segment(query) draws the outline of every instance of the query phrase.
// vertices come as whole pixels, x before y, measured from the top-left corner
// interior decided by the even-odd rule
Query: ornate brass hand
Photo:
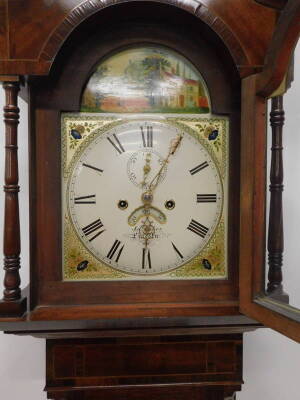
[[[166,223],[167,219],[164,213],[156,207],[152,206],[153,198],[153,193],[157,186],[159,182],[161,175],[171,156],[174,155],[180,144],[183,137],[183,135],[177,135],[177,137],[171,140],[170,145],[169,151],[167,157],[163,161],[161,167],[157,173],[149,183],[149,189],[143,193],[141,198],[143,205],[139,207],[132,212],[128,218],[128,224],[132,226],[136,225],[139,220],[144,216],[148,222],[150,216],[158,222],[162,224]],[[151,169],[150,164],[150,156],[148,159],[146,156],[146,163],[143,170],[144,172],[144,179],[142,183],[142,187],[146,187],[146,179]],[[150,239],[146,236],[144,244],[146,250]]]
[[[177,135],[177,137],[171,140],[169,152],[167,156],[163,161],[161,167],[158,172],[151,181],[149,185],[149,189],[148,192],[153,193],[159,182],[159,180],[163,171],[163,170],[169,161],[171,155],[174,155],[180,144],[183,137],[183,135]]]
[[[143,189],[146,185],[146,180],[151,170],[151,153],[147,153],[146,156],[145,164],[143,168],[143,181],[141,182],[141,186]]]

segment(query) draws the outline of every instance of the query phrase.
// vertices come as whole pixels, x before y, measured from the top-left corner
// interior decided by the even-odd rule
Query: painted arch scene
[[[179,54],[167,48],[152,46],[146,47],[138,47],[124,50],[113,55],[100,63],[91,76],[83,93],[81,109],[82,112],[124,113],[210,113],[209,95],[203,79],[199,73],[191,63]]]

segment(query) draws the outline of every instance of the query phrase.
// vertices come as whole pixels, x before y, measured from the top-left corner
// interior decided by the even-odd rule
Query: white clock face
[[[195,137],[181,129],[167,123],[148,120],[134,120],[119,125],[103,134],[98,135],[84,150],[77,162],[70,177],[67,194],[67,201],[70,216],[78,236],[88,250],[99,260],[119,270],[138,275],[147,275],[163,273],[179,267],[198,255],[210,239],[220,219],[223,205],[223,191],[219,172],[211,156]]]

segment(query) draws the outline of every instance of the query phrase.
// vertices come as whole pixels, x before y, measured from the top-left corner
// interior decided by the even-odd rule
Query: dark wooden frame
[[[0,3],[0,14],[4,19],[0,32],[0,74],[12,74],[16,77],[0,77],[3,82],[18,81],[17,74],[29,76],[28,85],[21,93],[30,101],[30,156],[31,302],[27,317],[22,314],[26,303],[20,292],[18,274],[19,262],[18,227],[17,236],[6,249],[6,255],[13,258],[13,269],[7,271],[5,302],[0,303],[0,328],[13,333],[51,339],[47,346],[47,389],[49,398],[74,400],[104,397],[111,400],[122,397],[153,399],[189,399],[222,400],[240,388],[242,381],[241,333],[255,329],[259,325],[239,313],[239,309],[299,341],[299,325],[295,321],[293,310],[269,299],[265,294],[265,222],[266,100],[282,83],[293,46],[299,33],[300,0],[230,0],[226,1],[162,0],[148,2],[81,0],[46,2],[27,0],[25,5],[18,1],[4,0]],[[68,290],[69,283],[57,284],[62,277],[58,272],[61,241],[58,233],[61,217],[59,185],[60,111],[78,111],[83,83],[101,56],[122,46],[137,43],[136,36],[140,36],[140,43],[152,41],[172,47],[186,56],[197,66],[204,62],[207,82],[211,83],[210,67],[215,68],[215,82],[211,84],[214,112],[231,116],[231,184],[241,179],[241,186],[232,187],[230,218],[232,225],[230,249],[239,243],[241,248],[234,250],[234,262],[228,287],[205,282],[173,285],[176,291],[165,292],[166,284],[156,283],[146,296],[137,291],[128,305],[129,296],[124,289],[128,282],[114,284],[109,291],[99,284],[89,285],[89,298]],[[142,4],[146,16],[153,7],[151,23],[162,16],[173,19],[178,39],[166,32],[162,34],[125,29],[122,40],[112,35],[108,39],[102,34],[102,50],[93,58],[88,49],[98,49],[91,34],[96,25],[99,32],[112,29],[111,22],[121,8],[128,19]],[[127,354],[121,374],[112,383],[103,368],[96,377],[87,376],[84,382],[84,352],[91,343],[104,352],[107,344],[113,343],[112,349],[118,361],[127,344],[137,346]],[[12,140],[7,151],[12,156],[13,178],[7,173],[9,189],[15,211],[6,228],[11,230],[18,220],[16,140]],[[273,272],[280,264],[282,248],[281,236],[278,241],[270,228],[269,247],[271,255],[270,292],[274,293],[273,287],[281,284],[281,275]],[[131,353],[139,362],[135,367],[138,373],[143,369],[145,354],[151,354],[146,366],[162,359],[167,361],[159,365],[159,377],[146,373],[142,380],[129,372],[126,363],[131,362]],[[218,66],[213,57],[197,58],[198,48],[194,41],[199,42],[204,37],[220,58]],[[204,343],[206,353],[203,357],[207,363],[203,376],[196,371],[193,357]],[[274,128],[274,164],[279,166],[281,158],[281,127]],[[277,231],[276,216],[281,215],[281,194],[273,190],[273,206],[271,222]],[[211,376],[209,368],[232,362],[231,375]],[[6,119],[13,120],[12,132],[16,139],[17,103],[14,95],[8,103],[12,106]],[[168,364],[186,368],[187,375],[171,374],[166,379],[164,366]],[[240,78],[243,78],[242,97],[242,140],[240,144]],[[82,45],[82,53],[74,53],[74,45],[81,43],[83,37],[92,43]],[[196,33],[193,40],[180,31],[180,24]],[[235,343],[236,353],[227,354],[227,345],[219,347],[224,342]],[[281,175],[272,172],[275,188],[281,187]],[[59,380],[55,368],[61,368],[66,379]],[[148,300],[153,294],[161,297],[156,305]],[[189,348],[189,357],[179,357],[180,350]],[[215,350],[209,346],[214,340],[218,344]],[[238,275],[240,271],[240,294],[238,294]],[[75,374],[67,374],[67,370],[74,367]],[[92,358],[87,367],[96,365]],[[77,72],[77,79],[67,81]],[[48,75],[42,79],[32,75]],[[56,346],[61,347],[54,356]],[[173,346],[172,355],[167,350]],[[149,384],[143,384],[144,377]]]
[[[61,57],[69,62],[60,64],[59,58],[49,78],[32,79],[29,83],[31,87],[30,95],[32,107],[36,109],[35,116],[32,120],[31,145],[31,207],[32,211],[31,218],[31,283],[31,319],[82,319],[108,317],[163,316],[229,315],[238,314],[238,254],[236,253],[238,236],[238,215],[239,169],[234,167],[239,164],[239,77],[226,49],[221,50],[219,57],[215,58],[206,44],[199,39],[197,45],[180,33],[171,33],[174,27],[148,26],[144,21],[137,24],[130,22],[130,29],[125,25],[115,29],[113,34],[101,35],[103,40],[99,43],[98,36],[89,37],[86,45],[82,44],[79,51],[73,48],[76,38],[66,44],[66,52]],[[230,172],[231,190],[229,216],[231,223],[229,240],[230,258],[233,264],[229,266],[229,280],[199,281],[105,282],[61,282],[61,201],[59,184],[60,180],[60,111],[79,111],[81,94],[85,83],[94,67],[102,57],[123,47],[144,43],[154,43],[170,47],[186,56],[197,67],[205,69],[204,76],[211,90],[213,112],[230,115],[231,133],[231,168]],[[222,49],[221,42],[214,38],[217,48]],[[80,37],[84,31],[84,26],[80,32],[74,32]],[[66,79],[74,76],[77,70],[76,80]],[[201,34],[210,37],[210,33],[205,32]],[[225,77],[231,76],[230,84]],[[51,170],[45,167],[49,165],[53,166]],[[227,60],[222,65],[222,57]],[[89,20],[89,27],[94,23]],[[99,23],[96,17],[94,22]]]
[[[297,340],[300,336],[294,310],[278,302],[278,289],[282,290],[281,263],[282,246],[281,205],[281,158],[282,112],[280,98],[273,99],[273,168],[271,174],[272,204],[270,218],[269,248],[270,256],[269,290],[273,299],[265,295],[265,222],[266,100],[280,85],[286,72],[291,50],[299,33],[300,0],[245,0],[211,1],[162,0],[150,2],[137,2],[82,0],[46,2],[27,0],[25,6],[18,1],[4,0],[0,3],[0,16],[6,17],[0,31],[0,74],[15,74],[0,78],[5,84],[8,99],[5,111],[7,140],[6,203],[5,265],[6,271],[4,302],[0,302],[0,328],[12,333],[47,338],[47,396],[56,400],[105,399],[112,400],[124,397],[132,399],[180,399],[222,400],[241,388],[242,380],[242,332],[251,331],[259,325],[239,313],[239,309]],[[61,276],[58,271],[61,239],[58,233],[61,218],[59,185],[60,145],[60,111],[78,111],[84,82],[101,56],[118,48],[136,43],[138,35],[140,43],[151,41],[175,48],[207,73],[205,77],[211,89],[214,112],[231,116],[231,179],[230,218],[232,222],[230,247],[234,261],[228,285],[204,282],[174,285],[168,293],[165,283],[154,284],[146,297],[137,290],[134,296],[124,289],[129,282],[112,284],[110,291],[98,284],[90,285],[89,299],[80,292],[65,290],[69,283],[58,284]],[[30,154],[31,302],[27,317],[22,315],[26,308],[26,294],[20,292],[19,269],[19,245],[17,135],[18,111],[17,106],[18,74],[30,76],[22,94],[30,102]],[[161,30],[148,27],[146,35],[128,16],[142,5],[145,13],[157,24],[160,17],[173,19],[177,36]],[[93,27],[97,26],[98,33],[113,30],[111,23],[119,10],[123,10],[132,31],[120,26],[114,35],[101,35],[101,47],[93,43]],[[213,56],[199,57],[197,53],[201,42],[204,37],[219,57],[219,66]],[[242,92],[242,140],[240,144],[240,78],[244,78]],[[110,375],[101,360],[107,353],[117,361],[109,363]],[[195,40],[180,29],[178,21],[194,33]],[[81,52],[74,53],[75,44],[82,44]],[[215,82],[212,83],[211,67],[215,69]],[[271,37],[278,16],[279,20],[271,43]],[[151,304],[153,293],[160,302]],[[239,185],[232,185],[241,178],[241,199]],[[97,349],[96,361],[90,346]],[[98,54],[92,57],[90,49],[98,50]],[[240,296],[238,292],[238,275],[240,271]],[[264,62],[266,50],[270,43],[270,49]],[[37,78],[32,75],[45,75],[49,77]],[[86,354],[92,354],[85,365]],[[139,282],[138,290],[146,287]],[[239,249],[233,250],[240,242],[240,258]],[[76,79],[67,79],[77,73]],[[90,42],[83,45],[83,38]],[[241,220],[240,237],[238,228]]]
[[[42,3],[38,0],[28,0],[25,8],[19,3],[6,0],[2,0],[1,9],[3,17],[3,34],[0,38],[0,46],[3,50],[0,54],[0,74],[10,74],[13,68],[13,74],[30,75],[47,75],[50,70],[58,52],[64,42],[72,32],[76,28],[88,18],[108,7],[120,5],[125,0],[107,0],[103,1],[87,0],[73,0],[69,5],[64,1],[62,6],[59,0],[52,8],[46,3]],[[199,0],[192,0],[188,1],[182,0],[153,0],[151,4],[159,3],[168,5],[185,11],[195,16],[218,35],[230,51],[243,77],[263,68],[264,57],[276,22],[276,11],[260,5],[253,0],[240,0],[236,7],[237,0],[227,0],[226,4],[217,0],[210,0],[209,5]],[[256,20],[256,24],[247,25],[243,23],[246,17],[249,21]],[[29,35],[38,27],[40,28],[39,35]],[[28,36],[28,42],[23,46],[19,44]],[[15,34],[10,36],[10,28]],[[22,23],[27,20],[27,24]]]
[[[199,19],[205,30],[214,32],[228,48],[235,62],[241,77],[249,77],[243,81],[243,129],[242,154],[248,162],[258,161],[258,167],[255,171],[261,179],[254,184],[253,175],[247,171],[244,162],[242,166],[242,207],[241,211],[240,282],[240,311],[259,319],[298,340],[299,326],[292,320],[293,310],[283,309],[280,304],[270,305],[264,295],[264,230],[263,223],[265,216],[264,207],[265,203],[263,186],[265,182],[265,175],[260,173],[265,170],[263,148],[265,144],[265,135],[261,134],[265,129],[266,100],[279,86],[283,81],[292,51],[299,34],[300,0],[289,0],[285,6],[283,0],[259,0],[255,2],[245,1],[233,14],[231,8],[233,3],[211,0],[208,7],[201,2],[166,0],[164,3],[175,9],[182,9]],[[61,7],[59,0],[54,7],[48,10],[48,6],[38,0],[28,0],[25,9],[18,3],[5,0],[0,4],[1,15],[4,19],[0,39],[0,71],[2,81],[10,81],[11,76],[6,77],[2,75],[45,75],[59,64],[58,51],[77,26],[83,26],[89,17],[97,17],[97,13],[113,5],[110,1],[98,3],[92,0],[74,2],[74,8],[67,6]],[[241,22],[235,20],[236,14],[253,20],[259,9],[257,23],[252,26],[250,37],[248,27]],[[47,22],[38,36],[33,37],[29,34],[43,21]],[[34,193],[31,188],[32,195],[31,200],[32,218],[35,219],[34,202]],[[30,148],[34,166],[35,144],[32,140]],[[31,115],[36,106],[34,95],[30,103]],[[4,309],[11,316],[16,315],[8,309],[6,301]],[[22,47],[18,42],[22,43],[25,36],[30,39]],[[22,17],[33,17],[28,19],[29,23],[24,25]],[[16,36],[10,35],[10,29],[15,30]],[[276,310],[282,313],[278,318],[275,314]],[[113,4],[121,4],[124,0],[119,0]],[[281,14],[275,10],[282,6]],[[32,304],[36,304],[36,299],[33,295]],[[266,23],[259,24],[259,17]],[[9,304],[15,306],[18,300]],[[31,187],[36,183],[32,178]],[[249,76],[257,71],[258,75]],[[35,245],[32,241],[32,253]],[[31,10],[38,10],[33,15]],[[31,126],[36,122],[32,119]],[[32,283],[35,277],[32,273]],[[52,317],[56,317],[55,311]],[[233,24],[232,15],[235,19]],[[48,116],[52,115],[50,110]]]

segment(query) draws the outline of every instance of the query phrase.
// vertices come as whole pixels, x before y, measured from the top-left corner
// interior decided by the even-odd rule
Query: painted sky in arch
[[[89,112],[133,112],[206,113],[210,112],[210,104],[209,95],[204,80],[194,66],[184,57],[170,49],[156,46],[146,46],[127,49],[117,53],[100,62],[91,76],[84,91],[82,98],[82,111]]]

